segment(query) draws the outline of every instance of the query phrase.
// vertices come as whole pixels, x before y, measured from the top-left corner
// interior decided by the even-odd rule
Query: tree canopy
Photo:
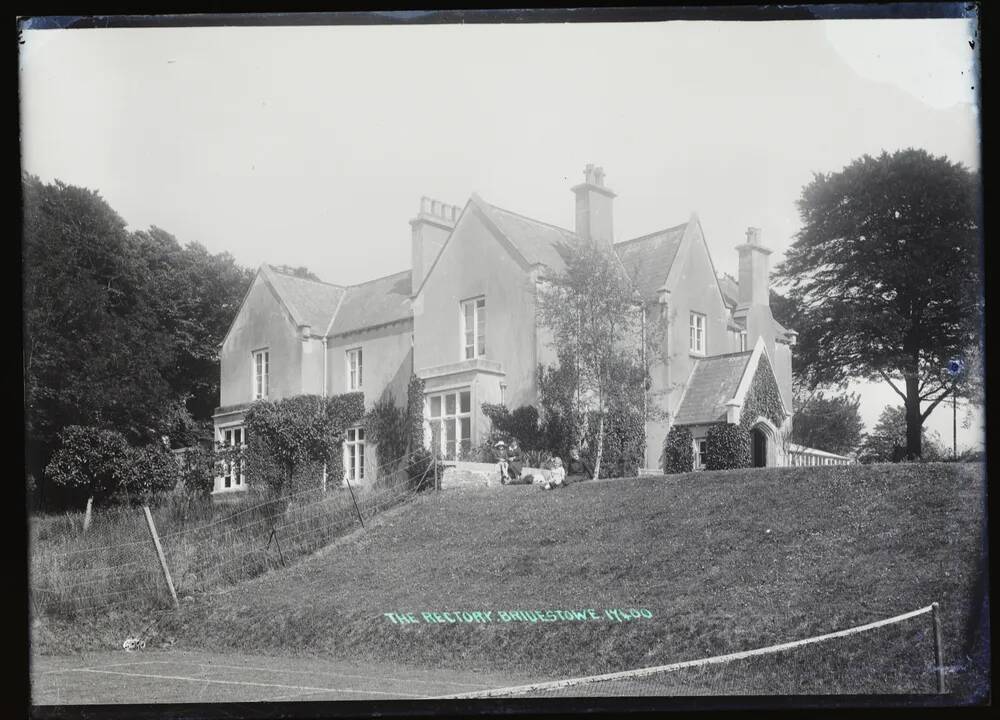
[[[793,420],[791,441],[795,443],[837,454],[845,455],[854,451],[860,444],[864,427],[860,412],[860,396],[856,393],[828,396],[821,391],[796,408]]]
[[[921,425],[932,410],[954,390],[964,392],[964,381],[956,385],[943,371],[950,359],[972,353],[980,341],[983,305],[979,176],[960,165],[922,150],[909,149],[873,157],[866,155],[836,173],[814,175],[798,202],[803,226],[775,274],[789,289],[787,296],[796,310],[798,373],[812,386],[864,379],[886,381],[904,401],[907,423],[906,452],[911,457],[921,456]]]
[[[134,232],[97,192],[56,181],[49,185],[32,176],[23,176],[23,355],[27,441],[27,469],[44,495],[43,471],[59,445],[59,431],[72,424],[119,431],[131,445],[158,441],[166,434],[177,446],[190,443],[200,424],[208,423],[218,399],[218,347],[250,283],[252,272],[238,266],[229,254],[214,255],[198,244],[182,245],[160,228]]]
[[[907,430],[905,408],[901,406],[889,406],[883,410],[875,427],[871,432],[865,435],[858,452],[858,460],[863,463],[886,462],[899,461],[905,447]],[[933,461],[942,459],[946,454],[936,434],[929,434],[922,428],[923,459]]]

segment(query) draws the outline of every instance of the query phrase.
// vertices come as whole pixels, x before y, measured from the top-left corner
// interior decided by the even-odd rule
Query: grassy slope
[[[753,648],[840,629],[941,602],[949,661],[963,665],[960,650],[969,646],[966,624],[982,546],[983,477],[980,466],[938,464],[736,471],[584,484],[549,493],[530,487],[447,492],[424,496],[318,556],[243,584],[230,594],[197,598],[164,624],[183,647],[317,654],[409,662],[441,668],[473,667],[549,678],[638,667]],[[643,607],[654,612],[651,621],[517,624],[393,626],[381,613],[466,610],[606,608]],[[962,692],[982,681],[958,670],[951,685]],[[43,635],[68,641],[64,628],[50,626]],[[862,664],[872,651],[870,646],[853,648]]]

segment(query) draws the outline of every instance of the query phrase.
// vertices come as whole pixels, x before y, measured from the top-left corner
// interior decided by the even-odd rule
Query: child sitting
[[[559,457],[554,457],[550,463],[551,469],[546,472],[545,482],[543,486],[544,491],[558,487],[564,487],[566,483],[565,479],[566,475],[565,470]]]

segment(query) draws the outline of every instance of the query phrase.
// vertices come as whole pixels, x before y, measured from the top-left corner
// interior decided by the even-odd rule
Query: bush
[[[400,462],[407,453],[407,445],[410,433],[410,422],[407,412],[395,406],[391,399],[385,399],[377,402],[366,414],[363,421],[366,442],[374,443],[377,463],[377,476],[390,475],[398,468]]]
[[[79,501],[91,496],[99,503],[110,500],[120,489],[121,469],[130,448],[124,436],[116,431],[87,426],[68,426],[60,433],[61,447],[53,455],[45,471],[49,480],[58,485],[70,489]]]
[[[424,447],[424,381],[414,374],[409,380],[407,395],[407,409],[409,440],[409,447],[411,452]]]
[[[490,440],[492,444],[500,440],[507,442],[511,439],[515,439],[523,451],[540,450],[544,445],[544,436],[540,428],[538,410],[532,406],[522,406],[510,411],[502,404],[483,403],[482,408],[483,413],[491,422]]]
[[[436,460],[433,454],[425,448],[421,448],[409,455],[406,465],[406,470],[410,488],[416,490],[435,489],[435,470]]]
[[[693,471],[694,467],[693,436],[688,428],[675,426],[670,429],[664,440],[660,463],[660,467],[665,474],[683,473]]]
[[[750,467],[752,459],[749,433],[738,425],[725,423],[711,426],[706,435],[705,467],[709,470],[733,469]]]
[[[639,410],[616,407],[606,411],[602,460],[599,478],[620,477],[635,477],[644,463],[645,443],[645,424]],[[588,460],[592,465],[596,458],[596,442],[598,427],[598,415],[596,411],[588,414],[587,445],[589,449]]]
[[[185,495],[194,498],[204,498],[209,496],[213,490],[215,481],[217,456],[213,450],[200,445],[185,449],[182,456],[181,471],[181,485]]]
[[[144,446],[128,448],[120,467],[121,477],[120,485],[129,501],[149,504],[156,496],[173,491],[181,477],[181,467],[174,455],[161,443],[152,443]]]

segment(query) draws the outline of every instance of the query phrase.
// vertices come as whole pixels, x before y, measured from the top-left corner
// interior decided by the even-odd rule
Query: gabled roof
[[[696,362],[674,421],[678,425],[705,424],[725,421],[727,413],[726,403],[734,398],[753,351],[741,352],[700,358]]]
[[[638,290],[643,298],[649,300],[657,300],[657,291],[663,287],[681,244],[688,222],[643,236],[614,244],[614,248],[629,275],[636,284]]]
[[[529,265],[541,264],[558,271],[565,267],[564,255],[566,248],[580,242],[579,236],[573,231],[526,217],[484,202],[489,216]]]
[[[310,325],[316,333],[321,332],[329,325],[337,306],[345,292],[345,287],[303,278],[281,272],[266,264],[261,266],[260,272],[276,293],[297,326]]]
[[[727,305],[734,307],[738,304],[738,281],[726,272],[719,280],[719,285],[722,291],[723,297]]]
[[[327,336],[336,335],[408,319],[412,317],[410,299],[412,271],[406,270],[387,276],[348,287],[326,332]]]

